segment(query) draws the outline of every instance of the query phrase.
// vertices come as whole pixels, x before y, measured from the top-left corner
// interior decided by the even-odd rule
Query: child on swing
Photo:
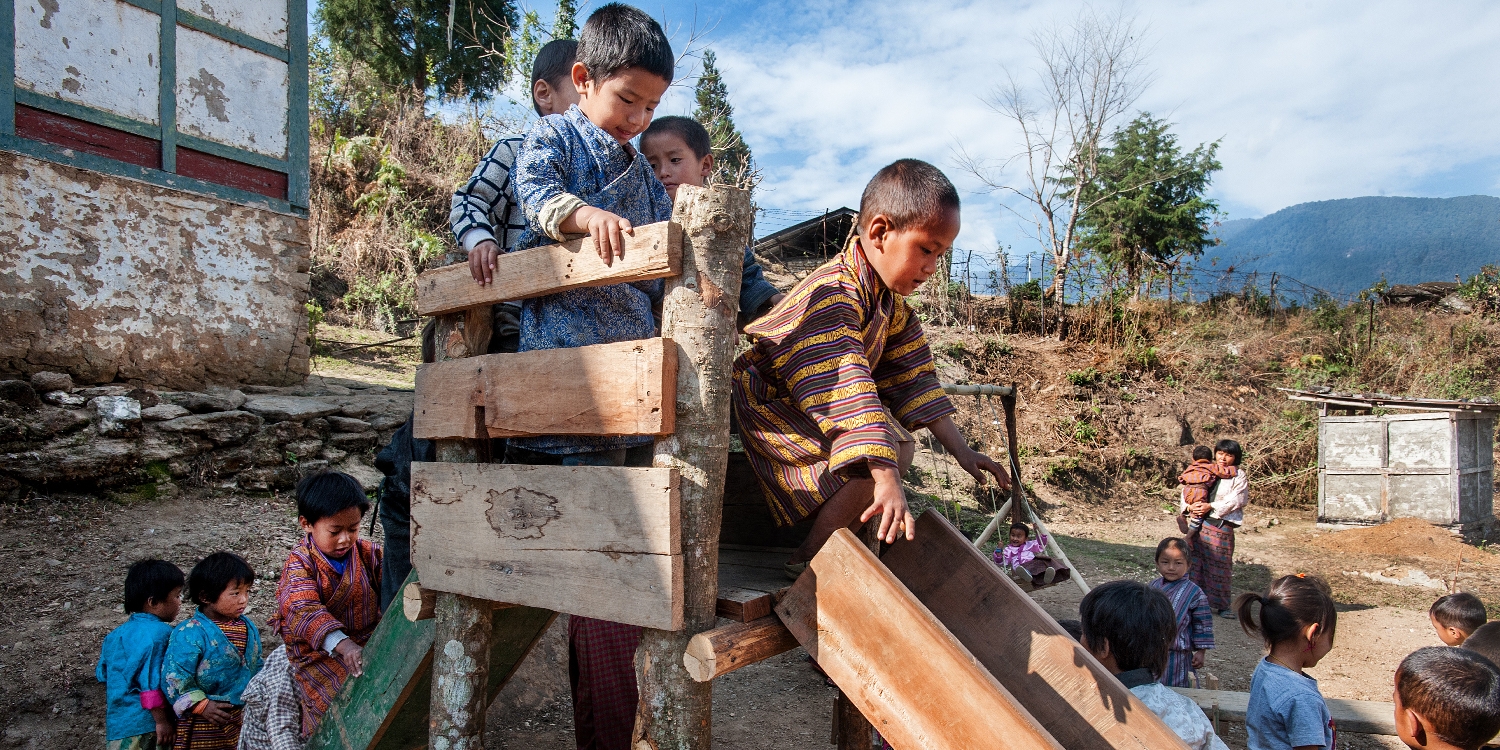
[[[753,346],[735,362],[733,400],[746,453],[779,525],[790,525],[810,516],[815,518],[810,534],[784,567],[789,577],[796,578],[835,530],[879,518],[878,537],[892,544],[901,533],[914,540],[914,519],[907,506],[900,476],[912,458],[897,442],[903,430],[926,428],[981,486],[988,472],[1004,490],[1011,480],[1000,464],[970,448],[950,416],[956,411],[941,389],[920,322],[905,301],[932,274],[960,231],[959,197],[951,182],[936,167],[915,159],[902,159],[882,168],[866,186],[860,204],[859,231],[844,251],[801,282],[765,317],[744,329]]]
[[[1044,553],[1049,537],[1039,533],[1037,539],[1030,539],[1031,528],[1023,523],[1016,522],[1011,525],[1008,544],[997,548],[993,554],[994,562],[1007,571],[1019,583],[1026,585],[1036,585],[1036,580],[1040,579],[1042,585],[1050,585],[1059,580],[1066,580],[1070,575],[1070,569]]]

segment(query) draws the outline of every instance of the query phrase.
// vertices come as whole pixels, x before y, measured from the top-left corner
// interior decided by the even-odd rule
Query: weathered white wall
[[[287,4],[285,0],[178,0],[178,8],[214,21],[281,47],[287,47]]]
[[[160,19],[157,15],[116,0],[16,0],[15,11],[16,84],[42,94],[93,107],[147,123],[158,124],[159,50]]]
[[[177,28],[177,124],[181,131],[219,142],[283,159],[287,151],[288,66],[280,61],[185,27]]]
[[[138,381],[172,387],[189,387],[205,383],[287,383],[301,380],[308,373],[307,324],[304,306],[310,286],[306,220],[0,151],[0,372],[26,374],[44,369],[68,371],[83,382]]]

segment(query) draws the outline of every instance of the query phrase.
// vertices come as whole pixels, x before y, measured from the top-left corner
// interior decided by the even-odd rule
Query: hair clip
[[[1305,573],[1296,573],[1295,576],[1300,579],[1305,579],[1306,575]]]

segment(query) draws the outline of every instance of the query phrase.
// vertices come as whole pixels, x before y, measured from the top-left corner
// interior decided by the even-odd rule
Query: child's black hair
[[[641,136],[642,145],[651,137],[663,134],[672,134],[681,138],[699,160],[711,153],[712,149],[710,136],[706,128],[695,119],[681,116],[668,116],[654,119]]]
[[[1432,646],[1419,649],[1406,657],[1396,671],[1396,690],[1404,707],[1427,721],[1438,738],[1456,747],[1476,750],[1500,732],[1500,672],[1488,659],[1461,648]]]
[[[184,574],[175,564],[157,559],[145,559],[133,563],[129,569],[125,580],[124,607],[126,613],[143,612],[149,601],[164,602],[173,590],[183,588],[185,584]]]
[[[1462,648],[1473,651],[1483,656],[1500,668],[1500,621],[1484,624],[1473,631],[1463,643]]]
[[[1070,637],[1082,644],[1082,625],[1080,621],[1075,619],[1058,620],[1059,625]]]
[[[1484,605],[1478,597],[1469,592],[1460,592],[1439,597],[1430,608],[1430,615],[1440,626],[1457,628],[1466,633],[1472,633],[1487,622],[1487,615]]]
[[[1336,629],[1337,613],[1328,585],[1322,578],[1314,575],[1294,574],[1274,580],[1266,594],[1244,593],[1235,601],[1234,608],[1243,630],[1250,635],[1261,637],[1268,647],[1297,637],[1299,630],[1307,626],[1316,624],[1332,638]],[[1253,606],[1260,603],[1260,618],[1258,623],[1253,616]]]
[[[1092,651],[1102,651],[1105,644],[1121,672],[1144,668],[1157,678],[1165,671],[1170,645],[1176,638],[1177,630],[1175,612],[1165,594],[1137,581],[1118,580],[1103,584],[1090,591],[1080,603],[1080,619],[1084,645]]]
[[[863,231],[875,216],[884,214],[888,219],[892,230],[930,224],[943,218],[947,210],[957,211],[961,207],[957,190],[940,169],[924,161],[913,159],[902,159],[888,165],[877,172],[864,189],[860,204],[860,226]]]
[[[1176,537],[1168,537],[1159,542],[1153,559],[1158,562],[1163,552],[1170,548],[1176,548],[1183,553],[1184,557],[1190,557],[1190,552],[1186,543],[1182,538]]]
[[[1194,461],[1203,460],[1210,461],[1214,460],[1215,456],[1214,450],[1206,446],[1199,445],[1194,448],[1192,453],[1192,457]]]
[[[600,83],[628,68],[638,68],[655,75],[670,84],[675,75],[675,62],[670,43],[660,25],[646,13],[634,7],[621,3],[610,3],[600,7],[589,16],[580,33],[577,49],[577,61],[584,65],[591,79]]]
[[[1214,452],[1224,452],[1230,454],[1233,458],[1233,465],[1238,466],[1242,462],[1243,456],[1243,452],[1240,445],[1237,441],[1230,439],[1222,439],[1217,442],[1214,448]]]
[[[371,506],[361,484],[350,475],[340,472],[327,471],[309,475],[300,481],[295,491],[298,516],[311,525],[326,517],[335,515],[351,507],[358,507],[362,518]]]
[[[253,569],[245,559],[231,552],[221,551],[209,555],[193,567],[188,577],[187,585],[192,601],[199,605],[212,604],[233,583],[253,584],[256,577]]]
[[[578,41],[570,39],[558,39],[549,42],[540,49],[534,61],[531,74],[531,87],[533,91],[538,80],[545,80],[554,91],[566,85],[571,85],[571,70],[577,58]],[[539,116],[543,114],[540,108],[533,98],[533,106]]]
[[[1030,538],[1031,530],[1027,524],[1020,522],[1012,522],[1010,526],[1010,531],[1021,530],[1026,533],[1027,537]]]

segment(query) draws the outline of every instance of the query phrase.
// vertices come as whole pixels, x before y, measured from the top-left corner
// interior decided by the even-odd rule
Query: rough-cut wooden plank
[[[430,619],[434,617],[438,592],[422,588],[417,582],[411,582],[402,587],[402,606],[403,614],[408,620],[415,621]],[[492,609],[501,609],[519,606],[514,604],[497,602],[491,602]]]
[[[776,616],[765,616],[754,620],[713,629],[693,636],[684,654],[684,665],[692,678],[699,682],[706,682],[727,673],[791,650],[800,644]]]
[[[496,261],[491,284],[482,286],[474,282],[466,264],[457,264],[424,272],[417,278],[417,307],[420,315],[440,315],[475,307],[541,296],[580,287],[608,285],[674,276],[680,272],[682,240],[681,228],[673,222],[661,222],[635,228],[634,234],[625,236],[625,257],[616,259],[607,267],[597,254],[592,238],[585,236],[557,245],[550,245],[501,255]]]
[[[724,585],[721,579],[717,594],[716,613],[720,617],[743,622],[749,622],[769,615],[775,603],[775,595],[769,592],[738,588]]]
[[[416,376],[414,436],[433,440],[473,438],[481,419],[490,438],[530,435],[667,435],[674,430],[678,348],[668,339],[656,338],[582,347],[487,355],[420,366]]]
[[[454,464],[413,462],[411,484],[411,509],[414,525],[413,544],[454,556],[485,558],[528,550],[592,551],[626,554],[676,555],[681,553],[678,477],[675,468],[585,467],[503,464]],[[441,585],[429,576],[430,585]]]
[[[785,575],[784,564],[794,550],[790,549],[720,544],[719,551],[717,615],[744,623],[768,615],[776,600],[776,594],[788,588],[791,582]]]
[[[905,749],[952,750],[995,746],[998,741],[1010,747],[1063,748],[969,652],[847,529],[838,529],[776,608],[777,614],[805,649],[893,747]]]
[[[1073,750],[1136,748],[1184,748],[1182,741],[1033,601],[940,515],[929,510],[917,519],[915,540],[900,539],[881,555],[881,562],[1030,712],[1063,745]]]
[[[1340,732],[1395,736],[1394,703],[1345,699],[1324,699],[1330,714]],[[1175,691],[1192,699],[1212,718],[1215,707],[1221,720],[1243,722],[1248,707],[1249,693],[1245,692],[1180,688],[1173,687]]]

